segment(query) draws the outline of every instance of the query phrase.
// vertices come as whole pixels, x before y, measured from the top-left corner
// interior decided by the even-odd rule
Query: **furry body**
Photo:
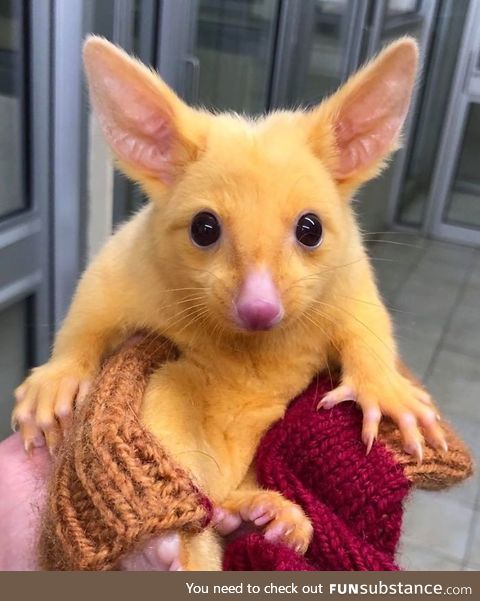
[[[141,184],[153,201],[114,234],[83,276],[68,315],[56,341],[51,361],[35,371],[17,391],[18,404],[15,414],[28,447],[36,443],[41,429],[52,448],[58,439],[58,426],[69,421],[74,398],[79,403],[104,354],[130,333],[143,327],[170,338],[180,350],[180,358],[162,367],[151,379],[143,409],[143,421],[218,505],[264,527],[265,536],[283,540],[301,552],[307,548],[312,528],[302,510],[275,493],[258,489],[250,468],[260,436],[283,414],[289,401],[303,390],[317,372],[335,368],[342,370],[342,384],[323,399],[325,407],[354,397],[365,412],[363,439],[369,448],[374,441],[382,412],[397,421],[410,451],[421,455],[421,425],[430,444],[445,444],[426,395],[397,372],[398,357],[390,320],[380,297],[349,199],[356,188],[375,175],[394,146],[407,108],[417,55],[412,41],[400,42],[349,82],[334,97],[310,113],[284,111],[253,121],[234,115],[213,115],[188,108],[156,77],[103,40],[92,39],[85,48],[93,100],[106,135],[124,171]],[[239,293],[253,275],[277,296],[283,312],[280,324],[260,333],[240,327],[234,315]],[[180,562],[189,569],[219,569],[220,546],[210,531],[183,544]],[[223,229],[219,243],[208,249],[197,248],[187,234],[193,216],[206,209],[219,216]],[[294,238],[294,224],[305,210],[320,215],[324,236],[317,250],[302,248]]]

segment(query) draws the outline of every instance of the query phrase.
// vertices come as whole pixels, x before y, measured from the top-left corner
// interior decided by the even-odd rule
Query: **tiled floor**
[[[480,250],[422,239],[408,234],[389,233],[384,235],[369,249],[378,275],[379,284],[396,323],[399,343],[405,361],[423,380],[436,399],[442,411],[469,445],[478,465],[480,464]],[[413,493],[407,505],[400,556],[401,567],[412,570],[480,570],[480,479],[477,473],[472,479],[448,491],[438,493],[418,491]]]

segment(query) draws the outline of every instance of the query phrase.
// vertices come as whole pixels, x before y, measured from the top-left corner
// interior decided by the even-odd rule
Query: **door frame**
[[[480,103],[480,43],[478,39],[477,25],[480,20],[480,0],[471,0],[465,24],[464,33],[452,84],[452,90],[446,115],[445,124],[441,138],[432,183],[427,211],[426,225],[427,229],[433,236],[457,243],[480,246],[480,227],[476,229],[444,222],[443,218],[454,178],[464,135],[469,106],[473,103]]]
[[[157,60],[158,44],[161,37],[161,0],[142,0],[141,10],[139,16],[140,47],[134,48],[134,38],[135,0],[116,0],[114,8],[114,18],[112,42],[120,46],[129,53],[133,52],[143,62],[153,68],[157,68]],[[114,169],[114,165],[109,152],[106,152],[104,169],[108,174],[107,178],[111,179],[112,193],[112,199],[111,206],[107,207],[106,223],[104,224],[105,234],[109,233],[128,217],[127,202],[131,193],[141,195],[140,189],[131,186],[125,175]],[[99,143],[103,148],[95,154],[101,154],[106,148],[101,133]],[[99,137],[98,127],[95,123],[93,135]],[[96,242],[93,249],[89,249],[90,253],[97,250],[98,242]],[[91,186],[95,186],[95,182],[91,182]]]
[[[84,263],[85,252],[86,196],[85,168],[87,157],[87,143],[85,125],[86,110],[82,61],[82,48],[84,37],[84,0],[52,0],[52,36],[53,43],[51,60],[52,70],[52,117],[52,192],[50,202],[52,206],[52,236],[53,320],[55,331],[59,328],[68,309]]]
[[[415,123],[420,106],[421,97],[419,87],[415,89],[403,132],[404,146],[396,155],[392,168],[389,193],[386,205],[386,225],[404,231],[418,231],[451,240],[466,243],[478,243],[478,233],[473,230],[441,222],[442,211],[455,164],[451,156],[452,140],[457,140],[460,145],[462,133],[459,127],[459,105],[461,108],[463,129],[468,104],[462,91],[466,71],[471,63],[471,52],[462,44],[453,89],[429,195],[426,203],[425,216],[419,227],[397,223],[398,209],[412,145]],[[194,104],[197,99],[199,61],[192,53],[198,0],[163,0],[158,17],[159,28],[157,58],[157,67],[163,78],[183,97]],[[270,82],[270,91],[267,109],[275,108],[285,104],[290,73],[299,67],[291,63],[301,41],[300,31],[303,4],[294,0],[281,0],[278,18],[275,55]],[[347,33],[350,47],[344,58],[342,75],[344,79],[358,67],[363,59],[369,58],[380,50],[381,34],[385,24],[386,2],[381,0],[372,5],[372,0],[360,0],[349,13]],[[422,63],[428,55],[434,28],[435,17],[439,4],[437,0],[420,0],[416,13],[422,17],[423,25],[419,42]],[[470,11],[480,18],[479,0],[471,0]],[[469,16],[470,40],[475,17]],[[444,200],[440,211],[438,200],[441,196]]]
[[[397,219],[398,211],[408,166],[408,161],[414,141],[413,136],[416,118],[420,109],[421,101],[420,86],[416,85],[413,92],[409,111],[406,118],[402,133],[403,143],[401,148],[396,152],[392,168],[392,173],[386,212],[386,225],[397,230],[411,232],[425,229],[425,222],[421,223],[418,227],[398,223]],[[424,25],[419,43],[420,51],[419,64],[424,65],[429,52],[433,33],[435,16],[438,6],[437,0],[421,0],[421,7],[419,12],[424,20]],[[377,46],[369,48],[371,55],[379,51],[380,33],[385,13],[378,12],[377,19],[382,20],[375,27],[377,33]]]
[[[23,138],[22,145],[27,147],[26,170],[25,174],[28,184],[25,195],[26,207],[11,215],[7,215],[0,220],[0,250],[2,267],[0,271],[0,310],[24,300],[28,301],[28,352],[27,363],[36,364],[43,362],[48,356],[51,338],[51,299],[52,293],[50,255],[50,194],[51,190],[50,167],[50,61],[51,7],[50,0],[41,2],[24,3],[26,19],[22,25],[27,31],[27,55],[28,85],[25,91],[28,99],[22,118],[26,119],[28,136]]]
[[[183,98],[191,104],[195,104],[198,99],[198,80],[200,67],[198,58],[192,54],[196,28],[196,17],[198,13],[198,0],[162,0],[159,12],[159,28],[157,58],[157,69],[164,80],[169,85]]]

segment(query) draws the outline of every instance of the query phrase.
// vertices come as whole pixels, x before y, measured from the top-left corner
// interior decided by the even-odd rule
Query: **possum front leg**
[[[446,450],[446,441],[430,397],[427,392],[402,375],[399,369],[400,362],[392,331],[391,320],[378,295],[372,295],[372,302],[342,305],[338,313],[334,344],[340,356],[342,378],[339,386],[325,395],[319,404],[318,408],[328,409],[343,401],[354,400],[360,405],[364,414],[362,437],[368,452],[377,436],[379,423],[382,415],[390,417],[401,429],[406,451],[417,456],[418,462],[422,461],[424,437],[433,448]]]
[[[78,287],[68,314],[57,336],[51,358],[46,364],[36,367],[21,385],[15,390],[16,404],[12,416],[12,427],[20,430],[27,453],[34,447],[43,445],[45,440],[51,453],[58,443],[62,432],[69,424],[72,417],[74,405],[82,402],[87,394],[93,377],[99,368],[102,357],[114,343],[119,342],[122,333],[121,322],[125,312],[122,302],[122,294],[116,294],[112,286],[111,278],[102,266],[95,262],[85,273]]]
[[[313,532],[312,524],[301,507],[285,498],[277,491],[263,489],[258,485],[253,467],[251,467],[244,480],[237,490],[233,491],[221,505],[219,512],[219,521],[217,527],[221,533],[223,529],[228,532],[244,523],[250,523],[253,527],[261,529],[266,539],[272,542],[282,542],[299,553],[304,554],[307,550],[312,538]]]

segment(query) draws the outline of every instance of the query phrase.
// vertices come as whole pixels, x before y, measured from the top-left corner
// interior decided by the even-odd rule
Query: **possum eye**
[[[216,243],[220,236],[221,232],[220,224],[217,217],[212,213],[204,211],[195,215],[192,221],[190,229],[191,240],[197,245],[201,247],[207,247]]]
[[[305,213],[298,219],[296,227],[296,237],[298,242],[302,245],[308,248],[314,248],[320,245],[322,240],[323,230],[321,222],[318,216],[313,213]]]

